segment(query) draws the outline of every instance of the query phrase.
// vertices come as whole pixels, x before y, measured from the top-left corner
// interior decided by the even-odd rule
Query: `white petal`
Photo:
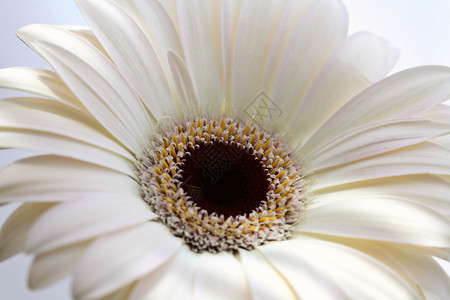
[[[185,118],[190,118],[195,119],[200,113],[197,96],[195,92],[192,80],[185,64],[183,60],[173,51],[169,51],[167,55],[168,60],[172,76],[181,104],[181,108],[180,109],[184,115]]]
[[[309,207],[304,213],[300,222],[295,229],[302,232],[312,232],[340,236],[391,242],[431,247],[450,247],[450,222],[438,213],[426,207],[413,203],[381,196],[369,196],[353,199],[344,199],[322,205]]]
[[[344,133],[349,130],[380,120],[410,117],[416,114],[427,110],[447,99],[450,93],[450,68],[441,66],[425,66],[415,68],[400,72],[378,82],[365,90],[353,98],[344,105],[319,128],[301,147],[301,151],[306,154],[335,136]]]
[[[77,0],[76,2],[84,16],[96,35],[111,57],[117,67],[128,83],[136,92],[151,112],[156,119],[158,119],[165,115],[171,115],[174,111],[172,97],[167,80],[166,75],[162,69],[161,62],[147,38],[145,34],[132,18],[114,2],[107,0],[87,1],[89,0]],[[147,16],[147,18],[152,18],[152,16]]]
[[[71,25],[59,25],[58,27],[70,32],[87,42],[99,50],[104,55],[110,59],[109,55],[103,47],[102,45],[90,28],[86,27]]]
[[[13,201],[36,202],[55,202],[66,201],[94,192],[109,192],[135,196],[139,197],[139,186],[134,180],[127,176],[101,167],[72,159],[49,155],[28,158],[18,161],[3,168],[0,173],[0,202],[4,203]]]
[[[315,171],[331,167],[366,158],[397,149],[426,141],[434,137],[450,132],[450,127],[448,124],[435,122],[430,120],[417,118],[402,118],[404,119],[386,120],[377,122],[366,125],[350,131],[335,138],[321,147],[317,148],[303,159],[304,163],[308,165],[308,170]]]
[[[239,15],[243,0],[235,0],[233,1],[220,1],[221,27],[222,56],[223,73],[225,105],[225,110],[227,114],[231,114],[232,110],[231,83],[231,75],[233,55],[233,49]]]
[[[156,269],[168,260],[179,249],[182,240],[173,236],[164,225],[152,222],[148,222],[129,229],[100,238],[95,241],[88,247],[80,261],[75,272],[75,276],[73,286],[73,293],[75,298],[95,298],[104,296],[129,284]]]
[[[37,255],[34,259],[30,269],[28,284],[31,289],[38,289],[53,283],[58,280],[68,275],[73,271],[76,264],[89,243],[88,241],[84,243],[80,243]]]
[[[389,253],[396,261],[404,267],[406,272],[419,287],[424,294],[426,299],[435,300],[446,299],[450,299],[450,279],[448,275],[432,257],[425,257],[421,254],[417,254],[413,252],[402,251],[393,247]]]
[[[83,109],[81,104],[74,94],[68,88],[59,77],[56,73],[44,69],[28,68],[23,68],[17,67],[15,68],[6,68],[0,70],[0,88],[13,89],[37,95],[50,99],[55,100],[68,105],[79,109]]]
[[[130,285],[124,287],[119,290],[100,298],[100,299],[97,300],[131,300],[129,299],[131,291],[133,290],[134,284],[130,284]]]
[[[290,285],[296,294],[297,298],[304,300],[313,300],[317,299],[330,300],[334,300],[347,299],[344,295],[340,287],[334,283],[330,273],[319,271],[309,258],[304,256],[307,248],[303,249],[303,243],[297,246],[298,241],[293,240],[269,244],[258,248],[263,254],[269,262]],[[331,254],[325,254],[329,256]]]
[[[251,299],[258,300],[270,300],[274,299],[293,300],[297,299],[297,298],[290,285],[284,278],[279,275],[277,270],[273,268],[267,260],[257,251],[252,251],[240,250],[239,252],[242,263],[247,279],[251,293]]]
[[[136,169],[132,162],[122,157],[91,145],[68,138],[45,133],[21,130],[2,131],[0,133],[0,148],[18,148],[39,151],[43,153],[59,155],[68,157],[95,164],[121,172],[131,177],[135,177]]]
[[[292,139],[293,143],[300,144],[307,139],[337,110],[346,102],[358,93],[373,83],[383,78],[394,64],[397,56],[397,51],[383,40],[365,32],[361,32],[353,35],[344,40],[328,59],[319,72],[311,84],[294,117],[287,130],[289,135]],[[302,128],[301,132],[296,129]]]
[[[269,55],[267,60],[267,64],[264,71],[263,84],[262,83],[263,89],[266,93],[270,93],[274,83],[280,63],[287,45],[294,31],[302,19],[314,3],[316,0],[305,0],[301,1],[288,1],[285,8],[276,32],[271,44]]]
[[[9,98],[0,101],[0,127],[4,130],[15,130],[19,129],[32,132],[39,131],[69,138],[85,142],[116,153],[133,161],[134,157],[112,138],[98,123],[91,115],[71,108],[56,102],[44,99],[36,98]]]
[[[312,191],[333,186],[366,180],[394,176],[421,174],[435,174],[450,175],[450,161],[448,158],[450,154],[450,150],[432,143],[425,142],[416,145],[393,151],[362,160],[336,167],[322,170],[314,173],[311,186]]]
[[[44,57],[53,67],[84,105],[107,130],[134,153],[139,154],[145,146],[148,135],[152,127],[148,116],[140,100],[129,87],[113,63],[94,47],[82,39],[69,32],[57,27],[42,25],[30,25],[19,30],[18,35],[34,50]]]
[[[167,52],[170,50],[183,57],[183,51],[177,30],[174,25],[169,15],[164,8],[160,1],[156,0],[134,0],[130,1],[126,0],[116,0],[117,3],[128,12],[138,24],[142,31],[143,31],[153,47],[166,73],[169,74],[169,70],[166,59]]]
[[[313,291],[319,294],[331,289],[335,283],[339,288],[331,299],[368,299],[379,300],[384,299],[388,300],[395,299],[420,299],[419,295],[400,277],[380,262],[369,256],[357,250],[335,243],[314,239],[302,239],[298,237],[282,243],[270,244],[260,249],[276,267],[280,266],[293,273],[300,273],[305,270],[294,268],[306,263],[314,272],[331,280],[331,285],[327,287],[326,282],[320,281],[323,291]],[[322,296],[314,297],[304,296],[300,294],[314,288],[308,282],[297,280],[299,295],[302,299],[327,299]],[[290,275],[286,273],[287,278]],[[320,286],[315,288],[320,289]]]
[[[265,65],[270,50],[271,44],[281,17],[286,6],[288,0],[280,0],[276,1],[266,0],[253,0],[248,1],[243,1],[237,25],[235,38],[231,76],[232,100],[232,105],[233,113],[243,114],[248,104],[260,94]]]
[[[74,243],[94,238],[101,235],[145,222],[156,217],[147,204],[139,197],[127,196],[118,194],[98,193],[94,193],[87,196],[68,202],[60,204],[50,209],[40,216],[40,217],[29,230],[25,246],[26,251],[30,253],[41,253]]]
[[[276,103],[281,110],[280,117],[270,119],[266,120],[274,124],[271,125],[273,131],[280,132],[286,130],[287,122],[293,118],[294,114],[312,82],[322,66],[337,46],[346,37],[348,28],[347,13],[345,8],[341,2],[333,0],[318,0],[308,11],[299,23],[293,33],[282,57],[280,64],[270,97],[272,101]]]
[[[220,300],[234,299],[239,300],[249,299],[250,296],[242,266],[239,260],[233,254],[226,252],[222,252],[215,254],[205,252],[201,255],[198,268],[193,283],[193,290],[192,299],[203,300],[215,299]]]
[[[344,199],[355,199],[368,196],[381,197],[388,197],[412,202],[432,209],[442,214],[450,214],[450,184],[441,178],[431,175],[426,174],[422,175],[414,175],[383,178],[355,183],[344,187],[340,186],[333,187],[316,192],[312,196],[311,201],[316,205],[322,205],[331,202],[338,201]]]
[[[0,232],[0,261],[2,261],[22,251],[23,251],[25,239],[29,229],[37,218],[55,204],[51,203],[28,203],[22,205],[11,214],[3,225]]]
[[[222,76],[222,54],[220,36],[220,1],[203,0],[187,1],[182,0],[177,2],[177,9],[180,28],[180,35],[187,65],[189,72],[192,77],[202,113],[210,113],[220,114],[222,111],[223,95]]]
[[[165,264],[145,277],[137,283],[130,296],[129,300],[142,300],[161,299],[168,300],[191,299],[192,288],[193,288],[192,282],[195,272],[198,268],[202,256],[193,252],[186,246],[182,246],[178,253]]]

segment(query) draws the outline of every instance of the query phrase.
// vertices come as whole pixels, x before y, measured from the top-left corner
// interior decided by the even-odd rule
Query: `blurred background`
[[[350,22],[350,33],[363,30],[371,32],[384,38],[400,50],[400,58],[393,72],[420,65],[431,64],[450,65],[450,0],[444,0],[340,0],[347,6]],[[47,64],[37,55],[23,44],[14,34],[17,29],[28,24],[41,23],[59,25],[66,24],[86,26],[86,24],[72,0],[0,0],[0,68],[20,66],[48,68]],[[27,272],[32,259],[24,255],[20,255],[0,263],[0,300],[70,300],[70,280],[66,279],[56,284],[38,291],[29,291],[27,287]],[[4,150],[0,156],[0,167],[14,158],[26,156],[28,152],[20,151],[10,151]],[[5,221],[7,217],[17,206],[13,205],[8,205],[0,208],[0,226]],[[0,89],[0,98],[18,95],[18,93]],[[450,263],[445,263],[445,267],[450,275]]]

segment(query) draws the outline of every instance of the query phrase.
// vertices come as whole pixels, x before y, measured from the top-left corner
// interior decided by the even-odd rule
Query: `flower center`
[[[304,201],[304,183],[299,174],[299,167],[291,158],[285,147],[279,138],[269,134],[262,127],[229,118],[217,120],[200,118],[195,121],[187,121],[180,124],[171,126],[154,139],[137,164],[142,194],[154,212],[160,217],[159,221],[167,225],[173,234],[184,239],[193,251],[198,252],[208,251],[214,253],[221,251],[233,251],[239,248],[250,249],[271,241],[284,240],[290,236],[290,228],[296,223]]]
[[[252,149],[244,149],[240,148],[235,144],[225,144],[224,142],[217,141],[210,143],[199,143],[199,147],[188,147],[189,155],[181,166],[182,182],[181,186],[196,205],[204,209],[210,213],[214,212],[225,217],[249,214],[265,200],[269,187],[268,174],[263,166],[263,162],[258,158],[254,156]]]

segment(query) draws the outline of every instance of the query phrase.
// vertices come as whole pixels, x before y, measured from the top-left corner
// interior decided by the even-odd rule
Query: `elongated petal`
[[[267,0],[252,0],[248,1],[243,1],[236,30],[231,76],[232,98],[233,113],[244,112],[246,108],[261,92],[261,87],[266,61],[270,51],[271,43],[287,3],[286,0],[275,1]]]
[[[39,131],[44,133],[48,133],[81,141],[114,152],[131,160],[135,158],[118,143],[88,114],[49,100],[37,98],[9,98],[3,99],[0,103],[0,127],[6,131],[19,129],[24,131],[31,132]]]
[[[94,192],[110,192],[128,195],[133,195],[139,197],[139,187],[135,181],[126,175],[112,171],[108,169],[87,163],[67,158],[49,155],[44,155],[24,159],[11,164],[2,169],[0,173],[0,202],[4,203],[13,201],[34,202],[55,202],[66,201]]]
[[[226,113],[231,114],[232,110],[232,101],[231,90],[232,92],[231,84],[232,82],[231,77],[233,57],[233,50],[236,33],[237,24],[243,0],[236,0],[234,1],[220,1],[221,27],[222,60],[223,70],[223,81],[225,104],[225,109]]]
[[[296,288],[301,299],[386,299],[420,299],[419,295],[404,280],[383,264],[371,257],[357,250],[335,243],[313,239],[302,239],[298,237],[282,243],[269,244],[260,248],[264,255],[287,277],[296,283]],[[314,271],[304,277],[298,277],[309,268]],[[296,276],[296,281],[291,275]]]
[[[75,298],[96,298],[101,297],[121,288],[131,283],[135,280],[156,269],[174,255],[181,245],[181,239],[174,237],[163,224],[152,222],[147,223],[116,233],[99,238],[88,247],[80,261],[75,272],[75,277],[73,285],[73,293]]]
[[[415,68],[400,72],[378,82],[365,90],[350,100],[335,113],[313,134],[309,140],[302,142],[301,151],[306,154],[313,150],[335,136],[350,130],[379,120],[409,117],[429,109],[447,99],[450,94],[450,68],[441,66],[426,66]]]
[[[450,150],[435,144],[428,142],[419,144],[358,161],[314,173],[314,181],[311,185],[311,190],[317,190],[337,185],[385,177],[418,174],[435,174],[450,175],[450,161],[448,158],[450,154]]]
[[[328,59],[319,72],[311,84],[294,117],[287,129],[289,137],[292,138],[292,142],[300,144],[307,139],[337,110],[346,102],[367,87],[377,81],[383,78],[394,64],[397,56],[397,51],[383,40],[372,35],[366,32],[361,32],[353,35],[344,40]],[[302,131],[294,130],[297,128],[302,128]]]
[[[219,300],[233,299],[240,300],[249,299],[249,295],[250,291],[248,289],[245,276],[243,272],[242,266],[238,259],[230,253],[222,252],[216,254],[206,253],[206,252],[201,255],[198,268],[193,281],[193,291],[192,298],[202,300],[216,299]],[[220,273],[216,271],[220,269]]]
[[[271,126],[272,130],[279,132],[286,131],[287,121],[291,120],[300,104],[310,85],[322,66],[337,46],[346,37],[348,27],[347,14],[345,8],[341,2],[333,0],[318,0],[308,11],[294,31],[287,45],[276,76],[271,95],[271,100],[277,104],[281,111],[281,117],[270,119],[266,121],[273,122]]]
[[[38,289],[53,283],[58,280],[68,275],[73,271],[76,264],[89,243],[88,241],[84,243],[80,243],[40,254],[35,257],[31,266],[29,277],[28,284],[31,289]]]
[[[257,251],[252,251],[240,250],[239,252],[243,267],[251,293],[251,299],[260,300],[269,300],[276,299],[293,300],[297,298],[290,285],[284,278],[280,276],[277,270],[273,268],[267,260]]]
[[[355,199],[344,199],[323,205],[308,208],[305,212],[300,223],[295,229],[299,231],[319,233],[340,236],[391,242],[431,247],[450,248],[450,222],[438,213],[426,207],[412,203],[387,197],[369,196]]]
[[[58,27],[70,32],[87,42],[96,48],[104,55],[110,59],[109,55],[104,48],[93,32],[90,28],[86,27],[71,25],[59,25]]]
[[[3,225],[0,232],[0,261],[2,261],[22,251],[23,251],[26,236],[30,228],[37,218],[55,204],[53,203],[28,203],[22,205],[12,213]]]
[[[277,71],[280,65],[285,50],[291,38],[292,34],[312,5],[314,4],[315,0],[305,0],[303,1],[288,1],[285,8],[272,42],[268,58],[267,59],[267,64],[264,71],[263,84],[262,83],[263,89],[266,93],[270,94],[277,75]]]
[[[290,285],[293,289],[299,299],[311,300],[315,299],[334,300],[346,299],[344,294],[340,287],[333,282],[333,278],[328,273],[320,272],[315,267],[303,253],[308,249],[303,249],[295,244],[295,241],[272,244],[258,248],[269,262]]]
[[[48,70],[32,68],[25,68],[18,67],[14,68],[6,68],[0,70],[0,88],[13,89],[37,95],[60,102],[79,109],[82,109],[82,105],[73,93],[66,86],[56,73]]]
[[[126,0],[116,0],[116,2],[130,14],[145,34],[155,51],[155,52],[162,64],[162,67],[166,70],[166,74],[169,74],[169,69],[166,60],[166,56],[169,50],[174,52],[183,57],[183,51],[177,30],[174,25],[169,15],[164,8],[160,1],[156,0],[134,0],[130,1]]]
[[[311,200],[316,205],[320,205],[344,199],[356,199],[369,196],[378,197],[384,197],[388,196],[392,198],[408,201],[425,206],[443,214],[450,214],[450,184],[440,177],[427,174],[415,175],[381,178],[373,180],[356,183],[352,183],[348,185],[331,187],[314,193]]]
[[[39,151],[43,153],[53,154],[72,158],[106,167],[126,174],[131,177],[135,177],[135,166],[128,160],[122,157],[91,145],[68,138],[45,133],[22,130],[2,130],[0,133],[0,148],[18,148]]]
[[[47,60],[85,106],[105,128],[134,153],[139,154],[145,145],[149,131],[152,127],[148,116],[141,102],[128,85],[113,63],[94,47],[82,39],[66,30],[56,27],[41,25],[30,25],[19,30],[18,35],[33,49]]]
[[[375,122],[348,132],[333,139],[329,142],[318,148],[309,154],[304,160],[308,167],[312,171],[328,168],[373,156],[393,150],[426,141],[434,137],[449,133],[450,131],[450,126],[444,123],[440,123],[425,119],[413,118],[399,119]]]
[[[167,55],[168,60],[173,80],[180,100],[181,106],[180,110],[183,114],[185,118],[191,118],[193,119],[200,114],[200,110],[198,102],[198,98],[195,92],[192,80],[185,64],[183,60],[173,51],[169,51]]]
[[[109,54],[123,76],[128,83],[136,92],[151,112],[156,119],[158,119],[165,115],[169,115],[174,112],[172,97],[167,80],[159,59],[145,34],[130,15],[129,15],[114,2],[107,0],[90,1],[86,0],[77,0],[76,2],[82,13],[98,38]],[[147,16],[148,19],[153,16]]]
[[[133,289],[134,285],[135,284],[131,284],[129,285],[124,287],[119,290],[116,291],[100,298],[99,300],[130,300],[130,294]]]
[[[52,250],[59,247],[86,240],[144,222],[156,217],[149,207],[141,198],[117,194],[99,193],[92,193],[92,194],[72,201],[60,204],[45,212],[33,225],[29,231],[25,247],[26,251],[32,253],[40,253]]]
[[[185,1],[177,1],[177,7],[178,19],[180,27],[180,36],[185,55],[186,63],[189,72],[193,79],[194,85],[202,113],[211,114],[218,114],[222,112],[223,95],[222,76],[222,52],[220,38],[220,1],[199,0]]]
[[[168,300],[189,299],[193,289],[192,278],[193,278],[201,260],[201,255],[193,252],[186,246],[182,246],[178,253],[165,264],[148,275],[139,281],[133,290],[129,300],[140,300],[163,299]],[[176,284],[176,288],[174,288],[174,284]]]

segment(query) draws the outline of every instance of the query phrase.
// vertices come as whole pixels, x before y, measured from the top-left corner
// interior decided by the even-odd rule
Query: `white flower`
[[[18,67],[0,70],[0,86],[37,95],[0,101],[0,147],[30,149],[49,153],[14,162],[0,170],[0,203],[25,202],[6,222],[0,234],[0,259],[5,259],[22,251],[35,255],[30,272],[29,287],[40,288],[68,275],[74,276],[73,295],[75,299],[446,299],[450,298],[450,279],[431,256],[448,259],[450,244],[450,108],[442,104],[450,95],[450,68],[426,65],[384,78],[397,58],[396,51],[381,39],[364,32],[347,37],[347,14],[340,2],[333,0],[253,0],[237,1],[76,0],[92,29],[66,26],[31,25],[17,31],[20,38],[50,64],[54,71]]]

